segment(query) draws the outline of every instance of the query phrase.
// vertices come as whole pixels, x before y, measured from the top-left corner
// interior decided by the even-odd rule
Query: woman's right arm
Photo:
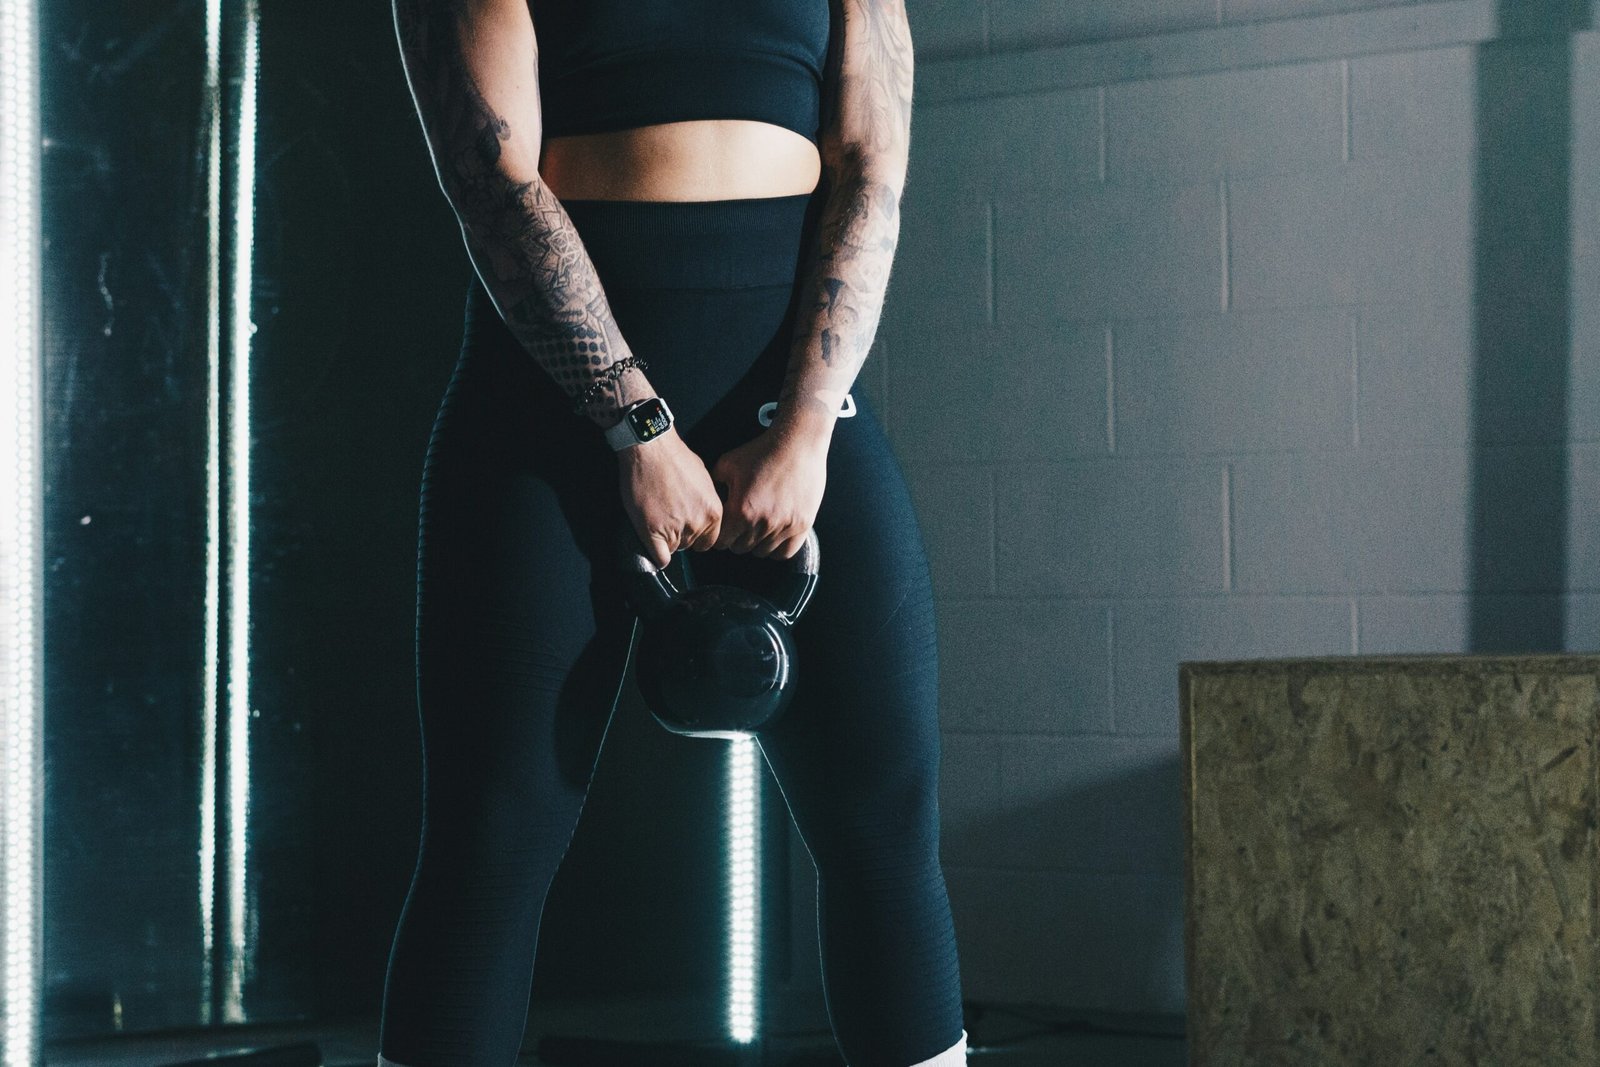
[[[469,255],[497,310],[517,340],[572,399],[603,377],[605,369],[631,354],[613,317],[595,269],[570,218],[538,173],[542,129],[537,76],[537,44],[527,0],[393,0],[396,27],[407,77],[440,184],[458,218]],[[711,549],[720,530],[722,503],[703,461],[671,428],[651,441],[622,449],[617,456],[624,510],[658,566],[664,567],[678,548]],[[629,403],[655,394],[643,372],[632,365],[598,390],[584,412],[602,428],[613,426]]]
[[[542,129],[537,73],[537,44],[527,0],[394,0],[395,21],[406,74],[441,187],[457,215],[470,257],[495,306],[517,340],[573,400],[609,366],[631,354],[612,315],[596,271],[569,216],[538,174]],[[615,424],[627,403],[655,395],[642,371],[632,366],[602,388],[584,411],[602,428]]]

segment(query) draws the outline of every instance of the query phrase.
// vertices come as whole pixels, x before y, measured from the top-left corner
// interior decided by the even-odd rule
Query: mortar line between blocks
[[[1106,388],[1106,431],[1108,452],[1112,454],[1116,453],[1115,384],[1115,364],[1114,335],[1112,325],[1108,322],[1104,328]]]
[[[1223,468],[1222,490],[1223,592],[1231,592],[1233,583],[1233,552],[1231,490],[1231,463],[1226,463]]]
[[[1108,143],[1106,86],[1101,86],[1097,88],[1099,149],[1098,168],[1098,177],[1102,184],[1107,181],[1108,159]]]
[[[1109,603],[1106,607],[1107,678],[1107,702],[1110,724],[1109,728],[1112,733],[1117,733],[1116,673],[1115,666],[1115,606]]]
[[[989,573],[988,591],[990,595],[998,594],[997,557],[997,549],[998,533],[996,524],[997,518],[995,469],[989,466],[985,471],[989,517],[989,525],[988,550],[990,575]]]
[[[985,243],[986,247],[985,266],[985,281],[986,289],[985,298],[987,322],[992,325],[996,322],[995,293],[995,211],[993,199],[985,200]]]
[[[1360,364],[1359,333],[1358,329],[1359,313],[1351,313],[1348,324],[1351,365],[1351,411],[1352,447],[1359,448],[1360,444]]]
[[[1340,60],[1341,82],[1341,122],[1342,144],[1342,162],[1351,162],[1351,130],[1352,122],[1350,61],[1347,57]]]
[[[1231,300],[1231,253],[1229,237],[1230,226],[1228,184],[1226,176],[1219,180],[1219,192],[1221,225],[1220,229],[1221,273],[1221,292],[1220,297],[1221,311],[1225,313],[1230,310]]]

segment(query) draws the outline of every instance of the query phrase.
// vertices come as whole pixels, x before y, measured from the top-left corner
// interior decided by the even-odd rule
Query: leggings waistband
[[[809,213],[817,196],[816,192],[776,197],[702,201],[566,200],[562,201],[600,275],[603,286],[666,289],[793,285],[799,269]]]

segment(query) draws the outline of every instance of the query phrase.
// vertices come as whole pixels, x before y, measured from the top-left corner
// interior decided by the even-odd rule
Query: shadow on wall
[[[1182,1014],[1183,1002],[1172,1002],[1173,991],[1183,989],[1183,849],[1181,775],[1176,754],[1161,756],[1141,765],[1109,768],[1097,781],[1088,763],[1071,773],[1041,774],[1031,795],[998,798],[967,811],[947,812],[941,836],[944,856],[960,856],[963,866],[950,871],[951,880],[978,877],[1000,868],[1004,877],[984,879],[985,892],[952,894],[953,902],[982,901],[969,911],[958,910],[955,917],[964,973],[985,975],[984,990],[969,992],[969,997],[1072,1005],[1079,1009]],[[1062,789],[1061,782],[1087,780],[1086,786]],[[1015,869],[1020,857],[1028,858],[1030,869]],[[1013,781],[1018,792],[1028,790],[1027,782]],[[1063,961],[1083,961],[1083,966],[1063,966]],[[984,958],[999,950],[1005,958]]]
[[[1500,0],[1502,22],[1518,21],[1526,35],[1479,45],[1475,57],[1477,156],[1474,179],[1473,348],[1469,522],[1469,652],[1560,651],[1565,645],[1564,598],[1568,582],[1568,403],[1571,342],[1570,237],[1572,30],[1579,19],[1572,0]],[[1528,592],[1524,611],[1505,612],[1505,592]]]

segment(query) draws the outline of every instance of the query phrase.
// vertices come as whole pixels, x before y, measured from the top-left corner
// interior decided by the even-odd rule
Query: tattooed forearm
[[[613,317],[595,271],[566,212],[541,179],[515,183],[489,169],[473,177],[463,170],[456,195],[464,236],[471,255],[511,333],[572,398],[594,382],[608,365],[632,354]],[[651,394],[636,367],[596,392],[597,397],[585,411],[602,426],[614,423],[626,401]]]
[[[610,365],[631,355],[614,319],[594,267],[569,216],[537,173],[538,146],[536,53],[530,22],[509,26],[477,17],[489,5],[471,0],[393,0],[397,32],[414,98],[441,185],[456,213],[470,257],[509,330],[568,396],[576,399]],[[654,394],[642,371],[634,366],[595,392],[585,411],[600,426],[612,425],[628,402]],[[489,77],[501,78],[502,95],[526,94],[532,112],[514,122],[491,105],[481,85]]]
[[[866,358],[877,331],[899,233],[901,199],[909,150],[913,74],[912,45],[902,0],[843,0],[844,40],[836,115],[820,140],[827,191],[815,245],[809,251],[803,276],[799,319],[776,417],[807,424],[825,435]]]
[[[783,387],[778,398],[779,410],[799,411],[806,408],[835,415],[868,356],[881,313],[899,231],[899,194],[892,184],[859,171],[844,176],[829,192],[820,218],[818,242],[810,253],[804,277],[804,299]]]

